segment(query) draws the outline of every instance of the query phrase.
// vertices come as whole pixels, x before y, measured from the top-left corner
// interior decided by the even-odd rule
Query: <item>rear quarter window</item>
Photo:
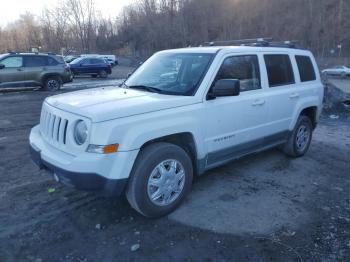
[[[59,64],[59,62],[55,59],[51,57],[46,58],[48,59],[48,65],[51,66],[55,66]]]
[[[57,55],[53,57],[49,57],[53,59],[54,59],[60,64],[64,64],[65,62],[63,57],[58,55]]]
[[[298,66],[299,73],[301,81],[301,82],[305,82],[312,81],[316,80],[316,76],[314,68],[311,60],[310,57],[306,56],[295,56],[296,61]]]
[[[295,83],[293,70],[289,55],[279,54],[271,54],[267,55],[264,55],[264,58],[266,66],[268,76],[269,84],[270,87],[275,87],[285,85],[293,84]]]

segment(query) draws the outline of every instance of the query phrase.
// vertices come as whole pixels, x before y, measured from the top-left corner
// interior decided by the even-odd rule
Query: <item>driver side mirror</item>
[[[4,69],[5,67],[5,65],[4,64],[0,64],[0,69]]]
[[[216,81],[210,92],[208,94],[208,99],[214,99],[217,97],[234,96],[238,96],[240,93],[240,81],[237,79],[221,79],[217,81]]]

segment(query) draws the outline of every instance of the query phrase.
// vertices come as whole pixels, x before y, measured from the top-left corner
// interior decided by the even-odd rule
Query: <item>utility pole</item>
[[[341,57],[342,49],[342,44],[340,44],[338,45],[339,53],[338,51],[339,57]]]

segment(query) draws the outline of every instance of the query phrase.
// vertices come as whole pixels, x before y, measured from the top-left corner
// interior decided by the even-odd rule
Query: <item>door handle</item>
[[[48,69],[45,67],[42,68],[44,72],[45,71]]]
[[[257,106],[264,105],[265,104],[265,100],[259,99],[260,100],[255,100],[252,105],[253,106]]]
[[[298,93],[294,93],[289,96],[290,99],[299,98],[299,94]]]
[[[17,71],[23,71],[23,69],[21,68],[17,68]]]

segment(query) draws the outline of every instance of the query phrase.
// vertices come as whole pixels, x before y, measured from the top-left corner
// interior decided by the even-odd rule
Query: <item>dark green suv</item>
[[[10,53],[6,54],[0,55],[0,87],[15,87],[40,86],[49,91],[59,90],[62,84],[73,81],[73,76],[69,66],[64,62],[63,58],[54,54],[30,53]]]

